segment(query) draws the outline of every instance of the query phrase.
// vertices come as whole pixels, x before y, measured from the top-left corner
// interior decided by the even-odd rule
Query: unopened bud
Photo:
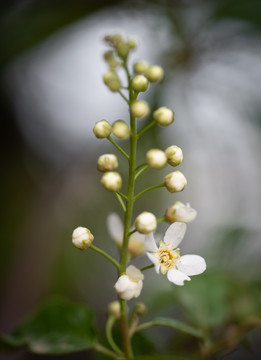
[[[148,166],[155,169],[159,169],[165,166],[167,161],[167,157],[164,151],[157,149],[150,149],[146,154],[146,158]]]
[[[117,92],[121,87],[121,83],[116,72],[112,70],[111,70],[104,74],[103,79],[105,84],[109,87],[112,92]]]
[[[150,111],[149,106],[145,101],[141,100],[137,100],[132,103],[130,107],[131,114],[135,117],[140,118],[145,117],[149,112]]]
[[[105,120],[100,120],[102,121],[97,122],[94,127],[93,130],[94,133],[97,138],[107,138],[111,133],[112,128],[110,124]]]
[[[184,175],[179,171],[175,171],[165,176],[164,181],[166,187],[168,191],[172,193],[177,192],[179,192],[183,190],[187,184],[187,181]]]
[[[145,304],[141,302],[137,303],[135,305],[135,310],[137,314],[138,315],[142,316],[143,315],[147,312],[147,308]]]
[[[153,113],[153,117],[159,125],[163,126],[167,126],[171,124],[174,120],[174,112],[168,108],[166,107],[160,107],[160,108],[154,111]]]
[[[142,212],[136,219],[134,225],[137,231],[144,234],[147,234],[156,230],[157,226],[157,220],[154,214],[144,211],[146,212]]]
[[[91,233],[89,229],[79,226],[81,227],[77,227],[73,232],[72,237],[72,242],[75,247],[81,250],[87,249],[92,244],[94,237]]]
[[[167,157],[167,162],[172,166],[176,166],[180,164],[183,160],[183,154],[182,149],[175,145],[173,145],[169,147],[165,150],[165,153]]]
[[[158,82],[162,80],[164,76],[164,71],[162,67],[157,65],[153,65],[148,67],[145,73],[145,75],[151,83],[152,82]]]
[[[130,49],[134,49],[137,45],[136,41],[132,39],[130,39],[127,41],[127,45],[128,45]]]
[[[104,54],[104,58],[108,64],[111,68],[115,68],[118,67],[119,63],[115,58],[114,55],[113,51],[106,51]]]
[[[131,82],[132,86],[132,88],[137,92],[143,92],[147,90],[149,85],[148,79],[143,75],[135,75]]]
[[[129,47],[128,43],[123,42],[119,42],[116,46],[116,49],[119,57],[123,59],[126,59],[128,56],[130,49],[130,45]]]
[[[110,303],[109,302],[107,309],[107,313],[109,317],[114,317],[115,319],[119,319],[121,314],[120,304],[119,301],[114,301]]]
[[[101,182],[105,189],[112,192],[116,192],[120,190],[122,185],[122,180],[121,175],[117,172],[110,171],[105,173],[104,173],[101,179]]]
[[[177,201],[170,207],[166,210],[166,217],[167,219],[170,223],[177,222],[189,223],[195,219],[197,215],[197,211],[195,209],[191,208],[189,204],[186,204],[186,205],[181,202]]]
[[[129,137],[130,131],[128,124],[122,120],[116,120],[112,125],[112,134],[118,138],[121,139],[125,139]]]
[[[105,155],[101,155],[98,159],[97,166],[98,170],[104,172],[111,171],[115,170],[118,166],[118,161],[117,157],[113,154],[103,154]]]
[[[141,61],[136,63],[135,63],[133,68],[135,73],[138,74],[144,74],[146,71],[148,67],[148,66],[145,62]]]
[[[126,270],[126,274],[121,275],[118,279],[114,287],[119,297],[125,300],[130,300],[133,298],[137,298],[140,294],[143,286],[143,282],[144,276],[141,271],[131,264]]]

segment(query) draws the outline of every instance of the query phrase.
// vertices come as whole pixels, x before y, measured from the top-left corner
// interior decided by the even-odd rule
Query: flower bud
[[[176,166],[180,164],[183,160],[183,154],[182,149],[175,145],[173,145],[169,147],[165,150],[165,153],[167,157],[167,162],[172,166]]]
[[[157,220],[154,214],[144,211],[146,212],[142,212],[136,219],[134,225],[137,231],[143,234],[147,234],[156,230],[157,226]]]
[[[131,82],[132,86],[133,89],[137,92],[143,92],[147,90],[149,85],[148,79],[143,75],[137,75],[135,76],[134,76]]]
[[[111,133],[112,128],[110,124],[105,120],[100,120],[102,121],[97,122],[94,127],[93,130],[94,133],[97,138],[107,138]]]
[[[116,49],[119,57],[123,59],[126,59],[128,56],[130,49],[130,45],[129,47],[128,43],[123,42],[119,42],[116,46]]]
[[[98,159],[97,166],[98,170],[104,172],[111,171],[115,170],[118,166],[118,161],[117,157],[113,154],[103,154],[105,155],[101,155]]]
[[[117,92],[121,87],[121,83],[116,72],[112,70],[111,70],[104,74],[103,79],[105,84],[109,87],[112,92]]]
[[[168,108],[166,107],[160,107],[160,108],[154,111],[153,113],[153,117],[159,125],[163,126],[167,126],[171,124],[174,120],[174,112]]]
[[[141,302],[139,302],[135,304],[135,310],[137,314],[138,315],[142,316],[143,315],[147,312],[147,308],[145,304]]]
[[[189,223],[195,219],[197,215],[197,211],[195,209],[191,208],[189,204],[186,204],[186,205],[181,202],[177,201],[170,207],[166,210],[166,217],[167,219],[170,223],[177,222]]]
[[[133,68],[135,73],[140,74],[144,74],[146,71],[148,67],[148,65],[144,62],[140,61],[140,62],[135,63]]]
[[[146,101],[140,100],[136,100],[130,105],[130,109],[131,113],[134,117],[141,118],[147,116],[149,112],[150,111],[149,106]]]
[[[122,120],[116,120],[112,125],[112,134],[118,138],[121,139],[125,139],[129,137],[130,132],[128,124]]]
[[[177,192],[179,192],[183,190],[187,184],[187,181],[184,175],[179,171],[175,171],[165,176],[164,181],[166,187],[168,191],[172,193]]]
[[[73,232],[72,237],[72,242],[75,247],[81,250],[87,249],[92,243],[94,238],[89,229],[79,226],[81,227],[77,227]]]
[[[118,172],[114,172],[110,171],[105,173],[104,173],[101,179],[101,182],[105,189],[112,192],[116,192],[120,190],[122,185],[122,180],[121,176]]]
[[[119,319],[121,314],[120,304],[119,301],[114,301],[110,303],[109,302],[107,309],[107,313],[109,317],[114,317],[115,319]]]
[[[148,166],[155,169],[159,169],[165,166],[167,161],[167,157],[165,153],[161,150],[157,149],[150,149],[146,154],[146,159]]]
[[[125,274],[120,276],[117,281],[114,287],[119,297],[125,300],[130,300],[133,298],[137,298],[140,294],[143,286],[143,282],[144,276],[139,269],[132,265],[130,265],[126,270],[126,276]]]
[[[119,62],[115,59],[113,51],[109,50],[111,51],[106,51],[104,54],[104,58],[105,60],[111,68],[115,68],[119,66]]]
[[[162,67],[157,65],[151,65],[153,66],[149,66],[145,72],[145,76],[147,77],[150,82],[158,82],[162,80],[164,76],[164,71]]]
[[[130,49],[134,49],[137,45],[136,41],[132,39],[130,39],[127,41],[127,45],[128,45]]]

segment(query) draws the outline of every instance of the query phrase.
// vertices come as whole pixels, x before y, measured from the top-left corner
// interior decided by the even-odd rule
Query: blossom
[[[167,220],[171,223],[176,222],[181,222],[188,223],[192,221],[196,218],[197,214],[197,212],[195,209],[191,208],[189,204],[185,204],[179,201],[176,201],[173,205],[166,210],[166,216]]]
[[[137,298],[140,294],[143,286],[143,282],[144,276],[141,271],[131,264],[126,270],[126,274],[121,275],[118,279],[114,286],[115,289],[117,293],[122,299],[126,300],[130,300],[133,298]]]
[[[112,213],[108,216],[107,221],[107,225],[108,231],[111,237],[115,242],[118,246],[120,248],[121,248],[123,240],[123,236],[124,232],[123,225],[119,216],[115,213]],[[144,253],[144,243],[145,235],[142,234],[138,232],[134,232],[129,238],[129,243],[128,248],[129,254],[133,257],[135,257],[139,255]]]
[[[156,272],[159,273],[166,274],[169,281],[177,285],[184,285],[185,280],[191,281],[189,276],[201,274],[206,268],[206,262],[200,255],[188,255],[180,256],[180,249],[176,247],[181,243],[186,231],[186,223],[176,222],[169,226],[165,234],[163,241],[160,241],[159,247],[157,247],[154,237],[152,233],[146,235],[145,242],[145,248],[147,252],[147,255],[155,267]]]

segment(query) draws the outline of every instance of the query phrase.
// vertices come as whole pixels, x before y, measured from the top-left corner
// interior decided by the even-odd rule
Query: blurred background
[[[121,209],[114,196],[102,188],[96,166],[98,156],[104,153],[116,152],[110,143],[95,138],[91,130],[96,122],[104,118],[111,123],[118,119],[128,120],[128,111],[122,99],[104,86],[101,76],[108,70],[102,55],[108,49],[103,40],[104,35],[118,32],[137,41],[138,46],[130,58],[130,66],[139,59],[163,66],[167,75],[161,85],[153,85],[144,97],[153,107],[167,106],[175,110],[175,123],[167,129],[157,127],[144,136],[139,154],[140,162],[144,162],[144,152],[153,147],[163,148],[175,144],[183,149],[185,162],[179,167],[188,180],[188,187],[180,194],[170,194],[164,189],[158,189],[137,201],[134,215],[147,209],[160,218],[174,201],[188,202],[199,212],[196,221],[190,224],[180,251],[200,254],[206,258],[208,270],[204,275],[195,278],[183,288],[174,287],[164,278],[148,270],[141,299],[147,304],[151,315],[160,314],[179,318],[206,330],[215,338],[224,340],[225,345],[213,350],[213,359],[260,359],[261,330],[254,326],[260,316],[261,290],[260,264],[261,164],[261,3],[257,0],[138,0],[131,1],[79,0],[18,0],[1,3],[1,56],[0,60],[1,74],[1,206],[0,279],[1,287],[0,310],[0,332],[11,331],[45,299],[54,294],[62,295],[72,300],[90,304],[97,311],[97,326],[103,328],[107,303],[116,297],[112,287],[117,277],[110,264],[92,252],[80,252],[71,246],[71,230],[80,225],[90,228],[98,245],[117,257],[117,250],[106,229],[106,218],[112,211],[121,214]],[[197,354],[198,345],[189,338],[168,331],[156,345],[152,338],[159,335],[156,330],[146,333],[137,352],[175,351],[182,356]],[[173,170],[169,167],[159,171],[149,171],[138,179],[138,190],[162,181],[164,175]],[[38,359],[46,357],[20,351],[14,354],[5,355],[7,359]],[[145,266],[150,262],[144,256],[133,261],[138,266]],[[126,174],[124,159],[119,155],[121,173]],[[164,233],[168,224],[160,224],[159,233]],[[86,357],[85,353],[71,357],[75,359]],[[90,359],[96,359],[92,353],[88,354]],[[147,120],[140,120],[141,127]]]

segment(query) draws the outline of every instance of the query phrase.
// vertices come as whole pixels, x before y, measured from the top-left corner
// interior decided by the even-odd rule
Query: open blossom
[[[114,287],[117,293],[122,299],[126,300],[130,300],[133,298],[137,298],[140,294],[143,286],[143,282],[144,276],[139,269],[132,265],[130,265],[126,270],[126,276],[125,274],[120,276],[117,281]]]
[[[107,221],[107,226],[109,233],[111,237],[115,242],[118,246],[120,248],[121,248],[123,240],[123,236],[124,232],[123,224],[119,216],[115,213],[112,213],[108,216]],[[145,235],[142,234],[138,232],[134,232],[129,238],[129,241],[128,250],[131,257],[135,257],[139,255],[144,254],[145,250],[144,247],[144,243]]]
[[[147,252],[147,255],[154,265],[157,273],[161,272],[162,274],[166,274],[169,281],[177,285],[184,285],[185,280],[191,281],[189,276],[201,274],[206,268],[206,262],[200,255],[188,255],[180,256],[180,249],[176,247],[181,243],[186,231],[186,223],[175,222],[169,226],[165,234],[163,241],[160,241],[159,248],[156,244],[153,233],[146,235],[145,242],[145,248]]]

